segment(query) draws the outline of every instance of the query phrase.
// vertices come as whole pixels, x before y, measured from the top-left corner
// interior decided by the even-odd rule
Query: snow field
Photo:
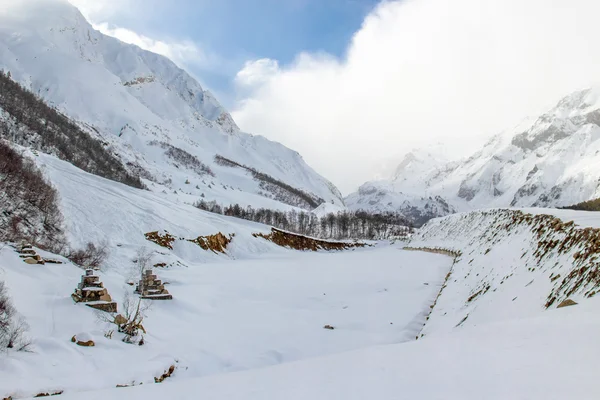
[[[31,353],[11,352],[0,359],[0,394],[16,397],[31,396],[44,391],[62,390],[66,393],[101,389],[134,382],[148,384],[173,364],[178,367],[172,381],[261,367],[367,347],[411,340],[422,326],[427,311],[452,260],[447,257],[415,252],[405,252],[393,247],[333,253],[314,253],[292,252],[253,259],[198,264],[155,271],[174,297],[172,301],[154,301],[143,324],[148,331],[143,347],[122,343],[116,334],[111,340],[103,336],[109,325],[99,320],[95,311],[82,304],[74,304],[70,297],[83,271],[69,263],[58,265],[25,265],[9,246],[0,252],[1,278],[6,281],[17,308],[27,319],[33,344]],[[126,285],[122,271],[111,269],[99,275],[114,300],[119,301],[134,287]],[[90,334],[96,343],[95,347],[83,348],[69,342],[72,335],[81,333]],[[327,324],[334,326],[334,330],[322,329]]]

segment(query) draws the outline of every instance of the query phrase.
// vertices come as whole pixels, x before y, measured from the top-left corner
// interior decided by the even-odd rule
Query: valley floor
[[[553,310],[536,318],[507,321],[461,330],[454,334],[394,345],[372,347],[350,352],[262,369],[134,388],[114,389],[86,394],[86,400],[106,400],[123,399],[134,400],[185,399],[272,400],[278,399],[297,400],[339,399],[350,400],[377,399],[439,399],[474,400],[509,399],[513,400],[550,399],[597,399],[597,362],[600,351],[597,344],[600,327],[600,299],[593,299],[579,306]],[[67,400],[80,398],[75,394],[61,397]]]
[[[413,340],[422,327],[431,305],[452,262],[450,257],[425,253],[403,251],[393,245],[335,253],[284,252],[263,254],[254,259],[209,262],[155,270],[175,299],[171,301],[154,302],[144,323],[147,332],[144,346],[125,344],[115,337],[108,339],[103,336],[109,325],[101,322],[94,311],[83,305],[74,303],[70,297],[83,271],[71,264],[26,265],[10,247],[6,245],[0,252],[0,278],[6,281],[17,309],[27,318],[33,343],[31,352],[10,352],[0,357],[0,395],[18,398],[62,390],[76,398],[92,396],[89,391],[112,388],[119,384],[150,384],[153,390],[158,388],[153,379],[174,364],[177,368],[171,382],[185,382],[192,378],[262,367],[380,345],[393,344]],[[118,302],[132,288],[125,283],[127,278],[122,270],[110,269],[99,274],[104,285]],[[88,348],[77,346],[70,341],[73,334],[84,333],[92,336],[97,346]],[[125,399],[132,395],[129,390],[114,394]],[[322,377],[338,375],[334,369]],[[324,325],[332,325],[335,329],[323,329]]]

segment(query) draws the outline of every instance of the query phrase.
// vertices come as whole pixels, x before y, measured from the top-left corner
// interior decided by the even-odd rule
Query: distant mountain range
[[[348,208],[366,208],[374,210],[401,209],[423,219],[433,216],[442,216],[452,212],[491,207],[552,207],[567,206],[600,197],[600,98],[600,88],[593,88],[575,92],[564,98],[552,109],[535,119],[529,119],[514,128],[495,136],[481,149],[470,157],[461,161],[447,162],[425,151],[416,151],[407,154],[390,180],[364,183],[359,190],[345,198]]]

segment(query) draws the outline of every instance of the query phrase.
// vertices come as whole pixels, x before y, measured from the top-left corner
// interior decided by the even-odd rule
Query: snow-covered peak
[[[10,6],[0,13],[0,69],[8,71],[14,79],[72,118],[107,145],[133,171],[138,173],[151,182],[150,189],[182,197],[185,193],[187,202],[195,202],[202,194],[207,201],[214,200],[222,204],[239,203],[245,205],[276,207],[284,200],[297,206],[285,185],[306,193],[318,202],[325,201],[343,205],[338,189],[310,168],[298,153],[276,142],[241,132],[230,115],[210,92],[206,90],[190,75],[167,58],[105,35],[95,30],[75,7],[64,0],[27,0]],[[217,165],[214,160],[217,154],[273,178],[282,184],[277,188],[258,179],[248,170]],[[216,174],[209,179],[197,173],[191,165],[208,165]],[[173,157],[175,153],[192,161],[186,165]]]
[[[538,117],[525,119],[516,126],[494,136],[479,150],[465,160],[436,164],[435,158],[409,153],[399,165],[393,179],[387,184],[378,183],[378,193],[388,192],[378,200],[369,194],[360,202],[376,209],[390,206],[389,197],[410,195],[426,198],[439,196],[453,208],[462,211],[483,207],[530,206],[546,207],[565,206],[600,197],[600,172],[594,167],[600,163],[600,87],[574,92],[561,100],[552,108]],[[347,197],[365,196],[365,189]]]
[[[27,1],[21,6],[11,7],[12,11],[0,15],[3,33],[12,36],[14,44],[25,46],[43,45],[37,50],[50,52],[55,56],[59,53],[64,56],[84,61],[104,68],[118,78],[121,82],[104,82],[126,86],[129,93],[141,100],[154,113],[160,117],[190,126],[200,118],[216,124],[226,133],[236,133],[239,129],[229,114],[219,103],[212,94],[204,90],[196,80],[166,57],[142,49],[134,45],[125,44],[114,38],[104,35],[93,28],[83,16],[78,9],[65,0],[39,0],[32,3]],[[19,60],[8,57],[5,61],[7,68],[13,72]],[[38,43],[41,38],[45,43]]]

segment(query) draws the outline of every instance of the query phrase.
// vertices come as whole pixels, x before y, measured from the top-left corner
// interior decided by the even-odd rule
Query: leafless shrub
[[[109,254],[108,245],[106,242],[101,242],[98,246],[91,242],[88,242],[84,248],[70,251],[66,256],[73,263],[82,267],[87,268],[98,269],[106,260]]]
[[[25,334],[29,328],[24,318],[18,314],[8,293],[8,291],[4,282],[0,280],[0,349],[6,349],[27,350],[31,343]]]
[[[146,333],[142,323],[150,306],[150,302],[133,295],[129,292],[127,292],[122,304],[123,316],[126,321],[119,325],[119,332],[124,333],[125,335],[124,341],[133,343],[143,339],[136,340],[141,332]]]
[[[146,331],[142,324],[151,305],[150,301],[144,300],[127,291],[120,307],[121,313],[116,315],[98,311],[96,317],[98,321],[116,325],[118,332],[124,334],[122,338],[123,342],[141,345],[145,344],[144,343],[143,335]],[[112,338],[115,329],[108,329],[103,333],[106,338]]]

